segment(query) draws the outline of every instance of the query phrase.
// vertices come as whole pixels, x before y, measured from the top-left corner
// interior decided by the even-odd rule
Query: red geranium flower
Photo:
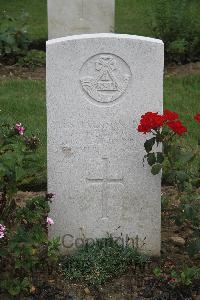
[[[184,126],[183,126],[182,122],[178,120],[179,121],[172,121],[167,123],[167,126],[173,130],[173,131],[179,135],[181,135],[186,132],[187,132],[187,128]]]
[[[164,122],[164,120],[163,116],[158,114],[159,113],[152,112],[148,112],[143,115],[142,115],[139,126],[138,125],[138,130],[139,132],[143,132],[145,134],[149,132],[153,129],[155,129],[159,127],[163,126]]]
[[[178,119],[179,117],[179,115],[175,112],[168,110],[164,110],[164,115],[163,116],[165,119],[165,121],[173,121]]]
[[[200,113],[199,113],[194,116],[194,117],[197,122],[200,123]]]

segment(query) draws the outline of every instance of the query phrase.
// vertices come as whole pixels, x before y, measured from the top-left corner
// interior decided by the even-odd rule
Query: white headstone
[[[81,238],[92,239],[104,237],[109,233],[116,237],[138,239],[140,249],[153,255],[160,254],[160,214],[161,180],[160,175],[155,176],[151,174],[149,165],[143,166],[144,146],[145,136],[137,132],[137,128],[141,115],[148,111],[162,112],[163,84],[163,43],[159,40],[135,36],[108,34],[92,34],[56,39],[47,42],[47,104],[48,126],[48,191],[55,193],[56,197],[52,204],[51,215],[56,224],[50,227],[50,236],[58,235],[63,238],[63,250],[67,250],[67,247],[74,246],[81,242]]]
[[[70,35],[86,33],[113,32],[114,30],[115,3],[115,0],[48,0],[48,31],[49,39],[51,39],[65,36]]]

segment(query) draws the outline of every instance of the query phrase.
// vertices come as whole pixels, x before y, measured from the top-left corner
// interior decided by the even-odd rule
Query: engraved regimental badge
[[[100,54],[92,57],[84,63],[80,73],[80,77],[81,84],[85,92],[94,100],[100,103],[108,103],[113,102],[116,100],[124,93],[128,86],[129,81],[131,77],[131,72],[129,67],[126,62],[119,57],[115,55],[111,54]]]

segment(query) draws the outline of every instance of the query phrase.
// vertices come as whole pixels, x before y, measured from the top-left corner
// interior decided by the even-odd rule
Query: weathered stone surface
[[[48,0],[48,31],[49,39],[61,37],[70,35],[86,33],[113,32],[114,28],[115,4],[115,0]]]
[[[148,165],[143,166],[144,146],[145,136],[138,133],[136,129],[141,115],[147,111],[155,111],[162,112],[163,84],[163,43],[159,40],[135,36],[108,34],[92,34],[56,39],[47,42],[47,104],[48,126],[48,190],[57,196],[52,205],[51,216],[56,224],[50,227],[50,237],[60,235],[63,240],[63,250],[69,250],[73,246],[81,245],[87,239],[92,239],[104,237],[109,233],[118,238],[119,242],[128,244],[128,237],[145,252],[155,255],[160,254],[160,210],[161,180],[160,175],[152,176]]]

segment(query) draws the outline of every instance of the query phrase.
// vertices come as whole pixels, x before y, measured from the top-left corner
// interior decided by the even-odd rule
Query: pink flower
[[[17,134],[18,133],[19,135],[23,135],[25,130],[25,129],[22,125],[21,123],[16,123],[15,128],[14,128]]]
[[[175,278],[171,278],[169,281],[169,283],[174,284],[178,282],[179,281]]]
[[[53,219],[49,218],[48,216],[46,221],[48,225],[53,225],[54,223]]]
[[[4,225],[0,224],[0,239],[4,237],[6,228]]]

